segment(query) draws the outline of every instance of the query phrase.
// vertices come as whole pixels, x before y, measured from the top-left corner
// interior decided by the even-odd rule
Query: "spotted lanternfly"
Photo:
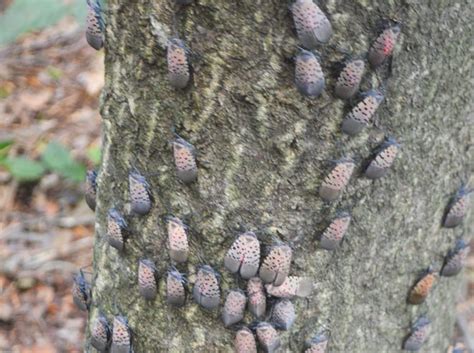
[[[399,36],[401,29],[400,25],[397,24],[384,30],[376,39],[369,51],[368,59],[372,67],[376,68],[382,64],[387,58],[391,56],[396,42]]]
[[[240,290],[233,290],[228,293],[224,306],[222,314],[222,318],[225,327],[232,325],[242,320],[244,316],[244,313],[247,301],[247,298],[243,291],[239,289]]]
[[[249,299],[248,302],[249,311],[257,318],[261,318],[265,314],[266,308],[266,297],[264,289],[262,280],[258,277],[250,278],[247,284],[247,291]]]
[[[299,40],[307,49],[314,49],[319,44],[328,42],[332,34],[332,26],[325,14],[321,10],[312,0],[297,0],[291,7],[293,17]]]
[[[432,288],[437,277],[430,266],[412,288],[409,295],[408,302],[411,304],[419,304],[423,303],[429,294]]]
[[[310,295],[313,289],[313,285],[311,279],[307,277],[288,276],[283,283],[279,286],[268,284],[265,286],[267,294],[276,297],[290,299],[294,298],[295,296],[300,297],[306,297]]]
[[[364,98],[358,103],[344,119],[342,125],[342,131],[347,134],[352,136],[358,133],[370,123],[374,115],[380,104],[383,100],[384,96],[380,91],[376,90],[370,90],[364,94]]]
[[[83,311],[87,311],[89,308],[91,300],[91,289],[89,284],[86,280],[84,274],[82,270],[80,270],[79,273],[74,276],[73,281],[72,291],[73,301],[78,308]]]
[[[106,317],[103,314],[99,314],[94,323],[93,327],[91,331],[91,345],[100,352],[106,352],[108,348],[110,342],[111,336],[111,329]]]
[[[93,170],[88,170],[86,176],[85,197],[86,202],[88,206],[89,206],[91,210],[95,210],[96,204],[97,185],[96,180],[97,176],[97,172]]]
[[[443,225],[448,228],[452,228],[458,226],[463,220],[467,212],[469,205],[469,196],[471,191],[464,187],[462,187],[457,193],[449,205],[445,216]]]
[[[322,184],[319,191],[320,197],[327,201],[332,201],[338,198],[344,189],[347,185],[354,170],[355,166],[353,161],[349,159],[344,159],[337,162],[335,166],[328,175],[327,175]]]
[[[195,155],[196,151],[194,146],[183,139],[181,137],[177,136],[173,143],[173,151],[175,164],[176,168],[177,176],[182,182],[187,183],[191,183],[197,179],[197,167]]]
[[[184,305],[186,297],[185,285],[186,281],[183,275],[178,271],[174,268],[171,268],[168,272],[166,284],[166,299],[167,303],[176,306],[180,306]]]
[[[113,324],[113,329],[111,349],[111,353],[132,353],[132,335],[130,327],[129,328],[127,319],[122,316],[115,316]]]
[[[168,241],[168,245],[170,256],[172,260],[178,263],[186,262],[188,257],[189,250],[189,246],[187,232],[188,228],[179,218],[175,217],[168,217],[167,219]]]
[[[380,148],[375,157],[370,163],[368,167],[365,172],[366,176],[371,179],[375,179],[380,178],[386,175],[393,163],[400,149],[400,145],[396,141],[392,139],[388,139]]]
[[[147,259],[140,259],[139,262],[138,277],[139,291],[142,296],[147,300],[153,300],[156,296],[157,293],[156,268],[155,264],[151,261]]]
[[[239,272],[243,279],[248,279],[256,275],[259,267],[260,259],[260,243],[259,241],[253,232],[247,232],[238,236],[227,253],[224,259],[224,265],[231,273],[235,273]]]
[[[107,239],[110,245],[120,251],[124,250],[123,249],[125,239],[125,235],[127,227],[127,223],[120,213],[114,208],[109,210],[107,218]]]
[[[195,301],[204,308],[210,310],[215,308],[219,305],[220,301],[220,292],[218,275],[216,271],[211,267],[207,265],[203,265],[198,271],[196,281],[194,285],[193,292],[193,296]]]
[[[272,353],[277,351],[281,344],[279,336],[277,332],[274,327],[270,324],[266,322],[262,322],[257,325],[256,330],[258,340],[260,344],[264,351],[268,353]]]
[[[309,347],[305,350],[305,353],[325,353],[326,351],[327,346],[328,342],[328,337],[324,334],[319,334],[312,338],[309,343]]]
[[[325,88],[325,79],[318,58],[314,54],[309,51],[302,49],[295,59],[295,83],[297,88],[300,93],[306,96],[313,97],[319,96]]]
[[[271,313],[272,322],[276,328],[283,330],[289,330],[295,321],[296,317],[295,309],[293,304],[289,299],[284,299],[277,302],[272,309],[272,315]]]
[[[448,252],[448,254],[445,259],[443,267],[441,271],[441,275],[448,277],[457,275],[465,265],[468,255],[470,251],[470,247],[464,240],[460,239],[456,242],[456,245],[454,249]]]
[[[430,320],[422,315],[415,323],[412,327],[411,331],[404,343],[403,349],[409,351],[418,351],[422,346],[427,339],[429,334],[430,328]]]
[[[129,173],[129,190],[131,205],[131,209],[133,213],[140,215],[145,215],[150,211],[151,207],[150,189],[149,185],[144,176],[143,176],[137,171],[133,171]]]
[[[281,285],[289,274],[292,256],[292,249],[288,245],[282,244],[280,245],[276,245],[271,248],[270,251],[263,261],[259,271],[259,276],[264,283],[271,283],[276,286]]]
[[[347,63],[344,68],[341,72],[336,83],[335,90],[335,94],[340,98],[344,99],[348,99],[352,97],[359,90],[359,86],[365,69],[365,64],[363,60],[354,60]]]
[[[324,249],[329,250],[333,250],[337,248],[341,242],[349,226],[351,220],[351,216],[347,213],[343,212],[338,217],[333,220],[323,233],[321,237],[320,246]]]
[[[234,346],[236,353],[257,353],[257,348],[255,338],[251,330],[245,327],[243,327],[237,331],[234,341]]]
[[[171,86],[182,89],[187,86],[190,78],[190,69],[185,45],[183,41],[177,38],[173,38],[169,40],[167,48],[168,75]]]
[[[103,37],[104,27],[104,22],[102,16],[102,12],[100,4],[98,0],[87,0],[87,5],[88,9],[87,18],[86,39],[89,45],[95,49],[99,50],[103,47],[104,41]]]

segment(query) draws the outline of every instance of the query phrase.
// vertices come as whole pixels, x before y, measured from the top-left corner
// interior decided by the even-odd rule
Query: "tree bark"
[[[219,310],[205,312],[188,296],[186,305],[180,309],[169,308],[165,303],[164,284],[169,263],[164,217],[170,213],[184,219],[190,227],[191,255],[186,265],[179,268],[187,274],[191,290],[199,264],[208,263],[220,272],[222,298],[229,289],[246,286],[223,268],[223,258],[238,232],[254,230],[266,248],[275,238],[292,244],[294,253],[291,274],[312,277],[316,287],[309,299],[295,300],[297,319],[291,331],[281,333],[283,352],[301,352],[306,341],[322,329],[330,330],[329,352],[400,352],[409,327],[424,312],[432,321],[431,333],[421,352],[446,352],[454,325],[455,297],[461,286],[460,277],[440,279],[424,304],[416,306],[406,304],[407,293],[421,272],[432,263],[438,271],[446,254],[463,230],[441,228],[441,220],[448,200],[473,171],[469,115],[472,110],[471,59],[468,53],[474,32],[468,14],[472,6],[469,0],[407,1],[325,1],[321,5],[333,24],[334,34],[329,44],[319,47],[327,85],[321,98],[306,99],[295,90],[293,57],[297,52],[298,43],[287,2],[252,0],[232,1],[200,0],[180,9],[167,0],[108,1],[106,16],[105,85],[102,96],[103,136],[103,159],[98,183],[97,222],[95,242],[92,319],[101,309],[111,321],[118,312],[127,317],[133,332],[135,352],[231,352],[234,332],[223,327]],[[387,65],[375,72],[368,69],[361,86],[362,91],[385,84],[386,98],[377,112],[377,125],[352,138],[341,133],[340,124],[349,107],[334,96],[335,63],[344,58],[343,51],[364,56],[378,32],[377,23],[383,18],[400,19],[404,27],[395,51],[391,71]],[[131,232],[122,254],[106,244],[106,215],[110,206],[125,210],[128,199],[128,172],[134,166],[147,176],[154,200],[151,213],[144,217],[126,216]],[[193,81],[185,91],[172,89],[167,80],[165,41],[177,32],[192,50]],[[332,204],[324,203],[317,191],[335,158],[355,157],[358,167],[342,197]],[[363,177],[362,164],[388,134],[402,142],[402,152],[387,176],[375,182]],[[186,187],[176,177],[171,147],[173,129],[197,148],[198,181]],[[351,211],[354,220],[340,249],[330,252],[319,248],[317,237],[340,210]],[[150,304],[139,296],[137,280],[138,260],[146,256],[156,262],[161,278],[158,298]],[[468,221],[464,223],[465,234],[473,233]],[[253,321],[247,313],[245,324]]]

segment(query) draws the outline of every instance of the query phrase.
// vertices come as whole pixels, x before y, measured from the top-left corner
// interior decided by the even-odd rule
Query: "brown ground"
[[[46,174],[40,182],[21,185],[11,179],[8,173],[0,168],[0,294],[0,352],[81,352],[86,315],[74,307],[70,293],[73,274],[77,269],[91,264],[94,216],[83,200],[81,186],[67,181],[55,174]],[[81,29],[70,19],[66,19],[53,28],[25,36],[14,44],[0,50],[0,92],[7,98],[0,98],[0,140],[13,136],[15,143],[9,154],[37,158],[49,140],[58,140],[69,148],[76,159],[86,161],[86,148],[100,144],[100,117],[98,111],[98,100],[103,81],[103,53],[91,49],[86,43]],[[463,336],[466,341],[474,337],[474,256],[470,257],[466,272],[468,279],[466,292],[459,299],[459,325],[457,338]]]

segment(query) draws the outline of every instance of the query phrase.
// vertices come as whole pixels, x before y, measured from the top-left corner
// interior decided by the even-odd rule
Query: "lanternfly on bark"
[[[305,351],[305,353],[325,353],[328,343],[328,336],[323,333],[317,335],[311,339],[308,345],[309,346]]]
[[[453,199],[448,206],[448,209],[445,215],[443,225],[447,228],[452,228],[457,226],[461,224],[466,214],[469,207],[469,197],[472,190],[468,190],[466,187],[462,187],[457,193]]]
[[[180,306],[184,305],[186,297],[186,293],[185,286],[186,281],[183,275],[178,271],[174,268],[171,268],[168,272],[166,284],[166,300],[168,304],[176,306]]]
[[[257,318],[261,318],[265,314],[266,308],[266,297],[264,288],[262,280],[258,277],[250,278],[247,284],[247,291],[249,299],[248,302],[249,311]]]
[[[242,290],[238,289],[239,290],[231,290],[228,294],[224,306],[222,313],[222,319],[226,328],[242,320],[244,316],[245,309],[247,301],[247,298],[245,294]]]
[[[106,317],[100,313],[96,319],[95,319],[93,327],[91,331],[91,345],[100,352],[106,352],[110,343],[112,332],[109,324]]]
[[[147,300],[152,300],[156,297],[157,293],[157,282],[156,278],[157,274],[157,270],[155,264],[151,260],[145,259],[141,259],[139,262],[138,278],[139,290],[140,294]]]
[[[150,211],[151,207],[150,187],[144,176],[137,171],[131,171],[129,174],[129,192],[132,212],[139,215],[145,215]]]
[[[335,93],[337,97],[344,99],[348,99],[355,95],[358,92],[360,83],[365,69],[365,64],[363,60],[356,59],[348,62],[343,69],[340,74],[337,80],[335,88]]]
[[[181,181],[187,184],[196,180],[197,178],[196,150],[194,146],[185,140],[178,136],[172,143],[173,147],[174,162],[175,162],[177,176]]]
[[[364,174],[370,179],[377,179],[382,177],[386,175],[391,167],[397,156],[400,149],[400,145],[393,139],[388,139],[379,149],[367,168]]]
[[[369,50],[368,59],[372,67],[376,68],[382,64],[385,60],[391,56],[396,43],[400,34],[401,28],[399,24],[394,25],[385,29],[376,39]]]
[[[337,161],[335,166],[326,177],[323,182],[320,188],[319,193],[322,199],[326,201],[332,201],[338,198],[341,194],[347,185],[354,170],[355,166],[354,162],[350,159],[343,159],[338,161]]]
[[[300,297],[306,297],[310,295],[313,289],[313,283],[309,277],[287,276],[285,280],[280,286],[276,286],[268,283],[265,287],[268,295],[280,298],[293,299],[295,296]]]
[[[87,0],[87,5],[88,9],[86,23],[87,21],[86,32],[86,39],[89,45],[94,49],[99,50],[103,47],[104,43],[104,22],[102,16],[102,12],[100,4],[98,0]]]
[[[271,247],[270,251],[263,261],[259,271],[259,276],[264,283],[271,283],[276,286],[281,285],[289,274],[292,257],[292,249],[288,245],[284,244],[280,244]]]
[[[277,328],[283,330],[289,330],[293,324],[296,318],[296,314],[295,309],[293,304],[290,300],[286,299],[282,299],[277,302],[272,308],[271,321],[275,326]]]
[[[85,199],[87,204],[90,208],[91,210],[95,210],[96,205],[97,185],[97,172],[94,170],[89,170],[86,175],[85,194]]]
[[[84,274],[82,270],[80,270],[79,273],[74,276],[73,281],[72,291],[73,301],[78,308],[83,311],[88,311],[91,301],[91,289],[89,284],[86,280]]]
[[[430,266],[424,273],[417,281],[410,291],[408,301],[411,304],[419,304],[423,303],[429,294],[436,280],[437,275]]]
[[[321,237],[320,246],[324,249],[329,250],[333,250],[337,248],[341,242],[345,235],[349,226],[351,220],[351,216],[345,212],[337,216],[324,231]]]
[[[170,85],[175,88],[182,89],[186,87],[189,82],[190,78],[190,68],[187,53],[186,47],[183,41],[177,38],[173,38],[168,41],[167,52],[168,74]]]
[[[189,250],[188,236],[187,234],[188,228],[179,218],[175,217],[168,217],[167,219],[168,241],[168,245],[170,257],[172,260],[178,263],[182,263],[187,261]]]
[[[125,220],[119,212],[119,211],[113,208],[108,211],[107,220],[107,240],[110,245],[120,251],[124,250],[123,249],[126,235],[127,224]]]
[[[403,349],[409,351],[419,351],[427,339],[430,331],[430,320],[422,315],[415,323],[412,327],[411,331],[405,341],[403,345]]]
[[[265,352],[270,353],[276,352],[281,345],[281,342],[278,333],[272,325],[266,322],[262,322],[257,325],[256,331],[258,340],[261,346]]]
[[[465,264],[470,251],[470,247],[462,238],[456,241],[456,245],[454,249],[449,251],[448,255],[445,258],[444,264],[442,269],[440,273],[443,276],[448,277],[457,275],[461,271]]]
[[[302,49],[299,54],[295,58],[295,83],[299,92],[304,95],[310,97],[316,97],[321,94],[325,87],[325,79],[319,60],[312,52]]]
[[[257,353],[257,348],[255,338],[251,330],[245,327],[243,327],[237,331],[234,341],[234,346],[236,353]]]
[[[364,98],[354,107],[352,109],[350,113],[346,115],[343,121],[342,126],[342,131],[348,135],[353,136],[357,134],[361,131],[372,122],[375,113],[384,98],[383,94],[378,90],[370,90],[364,94]]]
[[[243,279],[248,279],[256,275],[259,267],[260,257],[260,243],[259,241],[253,232],[245,232],[247,233],[240,234],[228,251],[224,259],[224,265],[231,273],[235,273],[239,272]]]
[[[327,17],[315,3],[311,0],[297,0],[292,4],[291,9],[295,25],[299,39],[303,46],[309,49],[314,49],[319,44],[328,42],[333,32],[331,24]]]
[[[196,281],[193,288],[193,296],[195,301],[204,308],[210,310],[215,308],[219,305],[220,301],[220,292],[218,275],[216,271],[211,267],[207,265],[203,265],[198,271]]]
[[[116,316],[114,319],[113,326],[112,341],[110,353],[132,353],[132,333],[126,318],[122,316]]]

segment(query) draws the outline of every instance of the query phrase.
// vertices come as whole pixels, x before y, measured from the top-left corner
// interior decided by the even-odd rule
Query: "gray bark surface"
[[[174,21],[172,1],[144,0],[128,1],[108,0],[105,60],[106,82],[102,97],[103,158],[99,180],[94,268],[92,319],[101,309],[111,321],[118,312],[127,317],[134,334],[134,352],[231,352],[234,332],[223,327],[219,311],[205,312],[188,296],[186,307],[176,310],[165,305],[164,284],[169,263],[164,216],[173,214],[184,219],[191,229],[191,257],[184,268],[192,287],[197,266],[205,261],[222,273],[221,292],[246,284],[228,273],[223,266],[223,256],[239,231],[255,230],[264,245],[271,245],[274,238],[289,242],[295,247],[291,274],[312,277],[316,287],[309,300],[296,299],[297,321],[290,331],[281,333],[284,352],[302,352],[305,341],[324,328],[330,330],[329,352],[399,352],[412,322],[425,312],[432,321],[432,334],[420,352],[446,352],[454,325],[455,299],[461,285],[460,277],[440,278],[424,305],[406,305],[407,293],[421,272],[431,264],[439,269],[444,256],[464,230],[439,227],[447,202],[472,171],[471,123],[467,119],[472,107],[472,54],[471,0],[431,1],[325,1],[320,4],[331,20],[335,32],[329,44],[319,48],[328,87],[319,99],[306,99],[295,90],[293,57],[297,52],[297,40],[287,2],[252,0],[235,1],[201,0],[178,11]],[[376,73],[368,69],[362,84],[363,91],[384,82],[387,96],[377,114],[377,127],[370,127],[354,138],[341,134],[340,125],[349,108],[332,94],[335,82],[333,64],[344,57],[339,48],[356,55],[364,55],[378,32],[376,26],[380,18],[396,18],[403,22],[401,38],[395,49],[391,75],[386,66]],[[122,255],[105,242],[106,212],[112,206],[124,209],[128,200],[128,172],[133,165],[149,178],[154,199],[153,211],[145,217],[126,216],[132,232]],[[173,25],[192,51],[193,81],[185,91],[172,90],[167,80],[165,42],[174,32]],[[321,201],[317,190],[335,158],[355,157],[358,168],[342,198],[331,204]],[[186,187],[176,179],[170,142],[173,138],[172,128],[198,149],[199,181]],[[375,182],[363,177],[362,165],[387,134],[401,141],[402,152],[387,176]],[[337,212],[350,210],[354,219],[342,247],[333,253],[319,248],[317,238]],[[140,297],[137,284],[138,259],[146,256],[156,262],[161,276],[159,297],[150,304]],[[465,234],[473,233],[466,219]]]

